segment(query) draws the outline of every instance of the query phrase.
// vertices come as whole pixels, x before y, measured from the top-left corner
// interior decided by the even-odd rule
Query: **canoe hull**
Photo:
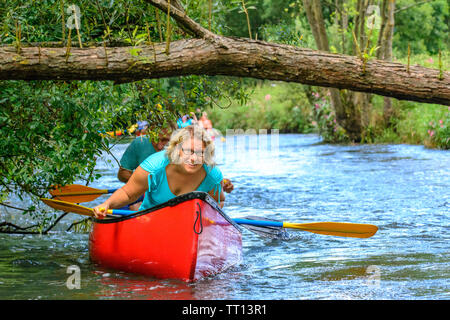
[[[210,196],[202,192],[194,192],[176,198],[163,205],[125,217],[99,220],[94,219],[93,227],[90,234],[89,245],[90,256],[92,261],[104,267],[164,279],[172,278],[187,281],[195,281],[206,276],[214,275],[240,262],[242,257],[242,237],[239,227],[229,218],[225,215]]]

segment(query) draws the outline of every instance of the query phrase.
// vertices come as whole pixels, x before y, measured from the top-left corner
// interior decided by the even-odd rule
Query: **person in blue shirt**
[[[148,135],[145,135],[147,128],[142,132],[140,136],[134,139],[127,148],[122,156],[117,176],[120,181],[126,183],[132,175],[134,170],[148,157],[153,154],[162,150],[169,140],[172,132],[175,128],[175,124],[170,124],[168,127],[162,128],[156,141],[152,141]],[[142,195],[136,201],[120,209],[135,211],[139,208],[141,203],[144,199],[144,195]]]
[[[135,131],[136,136],[139,136],[145,134],[149,126],[149,125],[148,121],[144,120],[145,121],[137,121],[137,125],[136,132]]]
[[[198,124],[198,120],[195,114],[196,113],[191,112],[189,113],[193,116],[191,118],[189,115],[185,115],[178,119],[177,122],[178,128],[184,128],[191,125],[194,125]]]
[[[98,218],[104,217],[108,209],[119,208],[135,201],[145,192],[145,199],[138,210],[144,210],[165,202],[177,196],[197,190],[207,192],[218,202],[219,206],[223,207],[225,199],[223,191],[223,176],[219,168],[215,165],[214,154],[214,143],[204,129],[196,125],[191,125],[176,132],[171,138],[166,149],[150,156],[138,166],[126,184],[115,192],[104,202],[94,208],[94,215]]]
[[[129,179],[134,171],[146,158],[155,153],[161,151],[168,142],[172,133],[175,128],[175,125],[169,125],[168,127],[162,128],[158,136],[158,140],[152,142],[149,136],[145,134],[135,138],[130,144],[124,152],[120,161],[120,165],[117,177],[118,177],[119,181],[126,183]]]

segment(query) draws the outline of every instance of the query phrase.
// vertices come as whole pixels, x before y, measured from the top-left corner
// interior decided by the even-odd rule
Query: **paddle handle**
[[[122,215],[124,216],[136,213],[137,211],[124,210],[120,209],[110,209],[106,211],[109,214]]]

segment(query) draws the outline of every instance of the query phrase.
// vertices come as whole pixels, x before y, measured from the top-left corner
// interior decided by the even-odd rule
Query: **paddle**
[[[86,207],[69,202],[58,200],[53,199],[41,198],[40,200],[51,207],[55,209],[60,210],[67,212],[71,212],[79,214],[94,217],[94,209]],[[133,211],[117,209],[111,209],[107,210],[107,214],[122,215],[128,215],[136,212]]]
[[[295,223],[275,221],[247,220],[249,219],[233,219],[233,221],[239,224],[249,224],[255,226],[283,228],[295,229],[319,234],[345,237],[368,238],[374,235],[378,229],[375,225],[350,223],[334,222],[325,222],[303,223]]]
[[[53,198],[59,200],[71,202],[75,203],[79,203],[92,201],[104,194],[113,193],[118,189],[99,189],[81,185],[76,184],[72,184],[72,185],[57,187],[49,191]]]
[[[244,227],[250,231],[259,235],[260,236],[267,238],[283,240],[287,240],[291,238],[291,236],[287,231],[287,230],[281,227],[265,226],[257,226],[253,225],[243,224],[242,226]],[[247,216],[243,219],[252,220],[278,221],[277,220],[256,216]]]
[[[263,220],[239,219],[232,219],[235,223],[240,224],[251,225],[259,227],[264,227],[287,228],[311,232],[319,234],[345,237],[368,238],[374,235],[378,229],[375,225],[365,224],[346,223],[336,222],[295,223]],[[58,200],[48,199],[42,198],[41,200],[48,205],[53,208],[60,210],[93,216],[93,209],[67,202]],[[121,210],[112,209],[114,210],[108,210],[108,214],[126,215],[135,213],[135,211]]]

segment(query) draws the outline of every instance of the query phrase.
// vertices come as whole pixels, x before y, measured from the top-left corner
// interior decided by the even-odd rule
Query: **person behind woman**
[[[120,181],[126,183],[129,179],[134,171],[140,164],[142,162],[151,155],[162,150],[170,139],[170,135],[176,127],[176,123],[170,123],[166,126],[161,126],[157,140],[152,141],[150,137],[146,135],[147,131],[144,131],[140,136],[135,138],[126,149],[120,161],[120,165],[117,176]],[[131,203],[121,209],[134,211],[138,210],[144,198],[143,194],[135,203]],[[151,127],[152,131],[156,128],[155,127]]]
[[[201,126],[207,130],[213,129],[212,123],[210,119],[208,119],[207,112],[203,112],[201,117],[200,118],[199,122],[201,123]]]
[[[194,112],[190,112],[190,113],[192,117],[188,116],[190,115],[185,115],[178,119],[177,122],[178,128],[184,128],[191,125],[196,125],[198,124],[198,120]]]
[[[194,191],[203,191],[209,193],[218,203],[223,208],[225,197],[223,191],[223,176],[220,170],[215,166],[214,155],[214,143],[204,129],[196,125],[192,125],[176,131],[172,136],[165,150],[155,153],[142,162],[132,175],[126,184],[115,192],[103,203],[94,208],[94,217],[101,218],[106,215],[106,210],[122,207],[137,200],[139,196],[145,192],[145,199],[138,210],[144,210],[165,202],[177,196]]]

